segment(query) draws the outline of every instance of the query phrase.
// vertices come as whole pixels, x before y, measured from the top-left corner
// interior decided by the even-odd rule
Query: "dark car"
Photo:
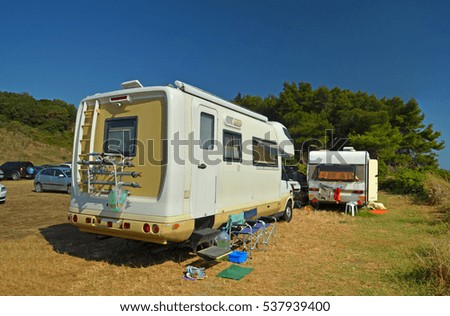
[[[308,185],[307,178],[305,174],[298,171],[298,166],[285,166],[285,171],[289,179],[297,182],[300,184],[301,189],[295,192],[294,193],[294,198],[296,205],[296,206],[300,206],[305,205],[308,203]]]
[[[42,170],[37,174],[34,180],[35,192],[39,193],[45,191],[63,191],[71,194],[71,169],[66,167],[51,167]]]
[[[11,162],[6,162],[0,166],[0,170],[2,170],[4,175],[4,179],[9,179],[18,180],[24,178],[33,179],[36,173],[36,169],[32,163],[28,161],[13,161]]]

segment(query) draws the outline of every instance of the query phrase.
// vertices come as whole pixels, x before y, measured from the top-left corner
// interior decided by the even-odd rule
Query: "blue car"
[[[45,191],[63,191],[69,194],[71,193],[71,169],[66,167],[51,167],[41,170],[35,177],[34,182],[35,192],[39,193]]]

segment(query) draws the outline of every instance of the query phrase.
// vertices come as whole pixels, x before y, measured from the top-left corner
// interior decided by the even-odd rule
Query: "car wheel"
[[[285,210],[282,216],[281,215],[281,219],[287,222],[290,222],[292,220],[293,214],[292,204],[289,200],[286,206]]]
[[[39,193],[43,192],[43,188],[42,184],[38,183],[36,183],[35,186],[35,192]]]
[[[67,186],[67,188],[66,192],[69,194],[71,194],[72,190],[72,188],[70,184]]]
[[[11,175],[12,179],[15,180],[20,180],[20,174],[17,172],[13,172]]]

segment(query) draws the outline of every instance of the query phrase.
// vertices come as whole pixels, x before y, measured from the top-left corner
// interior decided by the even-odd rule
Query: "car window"
[[[55,176],[58,177],[61,175],[64,175],[62,171],[57,169],[55,171]]]
[[[47,169],[45,170],[44,171],[44,175],[51,176],[55,175],[54,174],[54,169]]]

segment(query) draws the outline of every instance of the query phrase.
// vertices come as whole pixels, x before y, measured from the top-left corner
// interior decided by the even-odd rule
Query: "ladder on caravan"
[[[76,147],[77,170],[78,174],[77,179],[83,179],[86,174],[86,180],[81,181],[81,185],[86,185],[88,194],[99,192],[102,193],[108,193],[112,190],[103,190],[99,191],[95,189],[94,185],[108,185],[117,187],[118,185],[135,188],[141,188],[140,184],[136,182],[123,182],[122,179],[125,176],[131,176],[132,178],[141,177],[141,173],[134,171],[124,171],[125,167],[135,167],[129,158],[117,153],[100,153],[94,152],[94,143],[96,128],[99,112],[99,100],[95,100],[94,105],[89,105],[85,100],[81,105],[83,109],[79,112],[78,125],[78,138],[79,142]],[[107,181],[95,179],[97,175],[110,176],[114,176],[114,181]],[[109,171],[104,167],[113,165],[113,171]]]

